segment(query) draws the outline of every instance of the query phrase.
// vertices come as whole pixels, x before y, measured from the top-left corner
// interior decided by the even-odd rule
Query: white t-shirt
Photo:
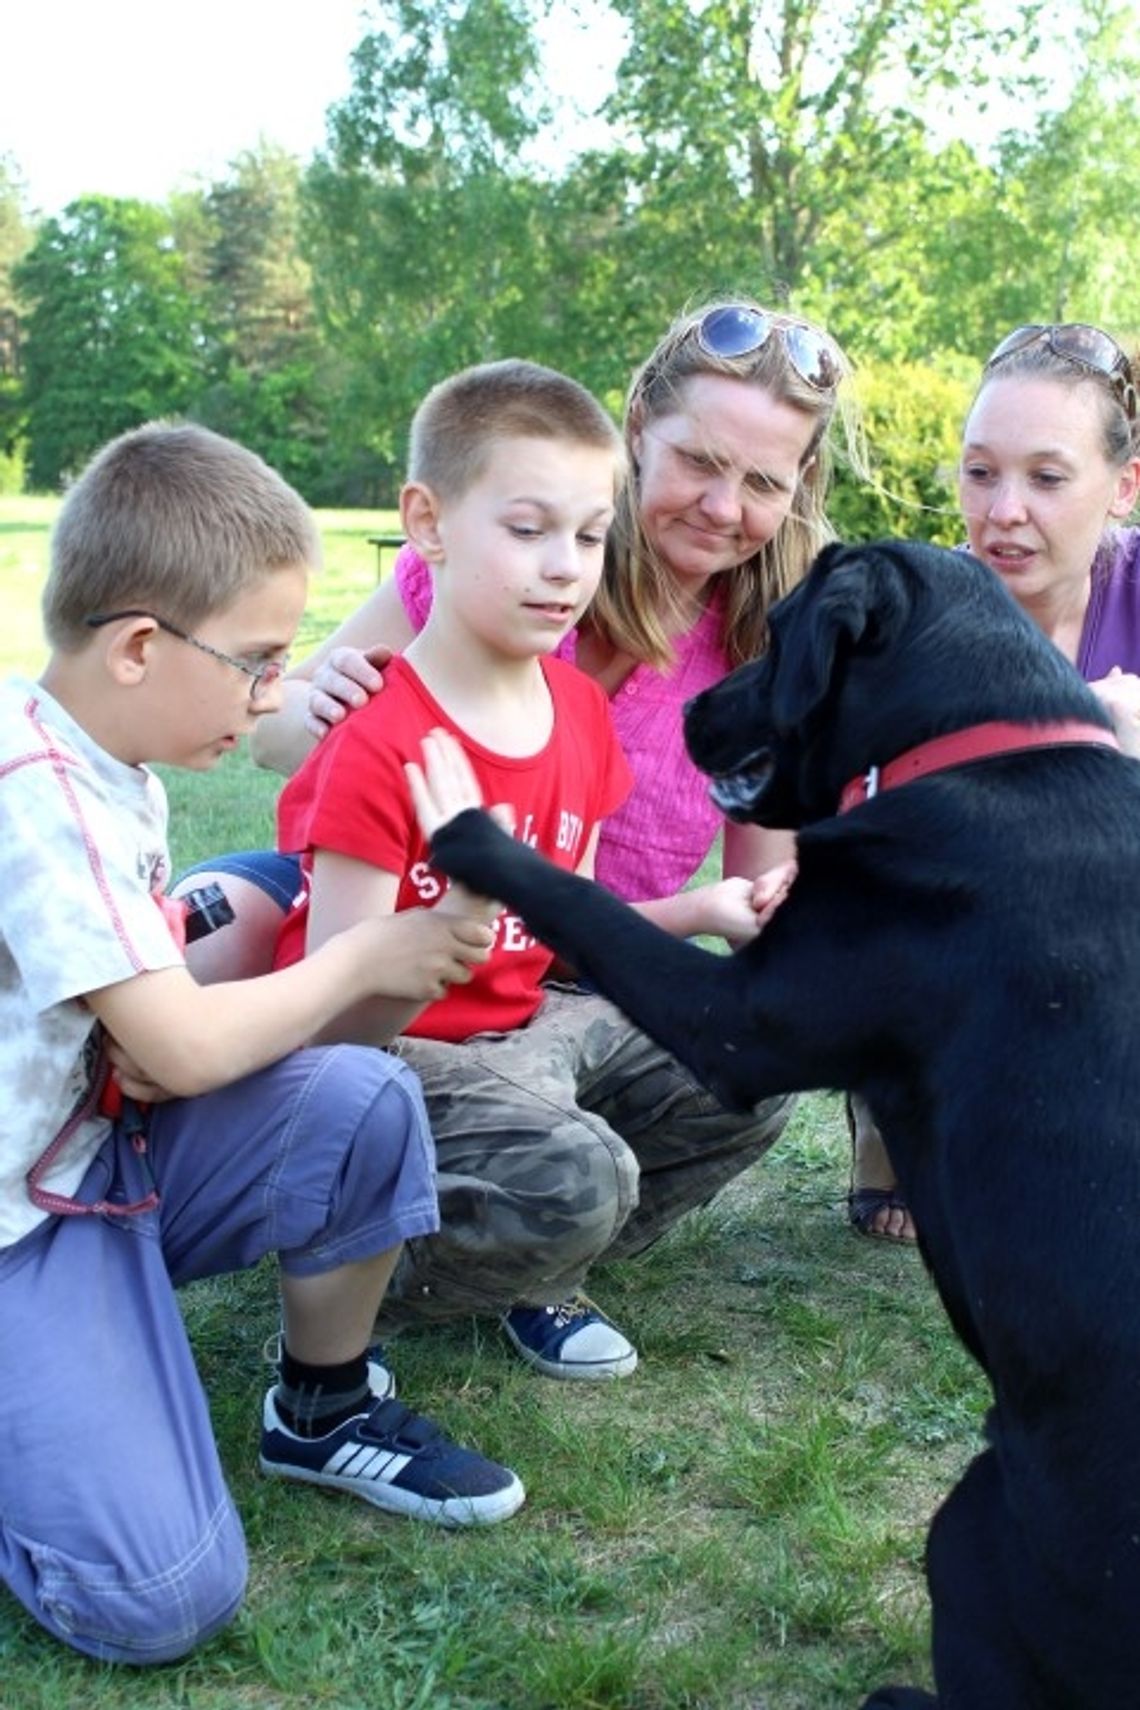
[[[160,780],[145,768],[122,764],[97,745],[40,685],[15,677],[0,685],[0,1249],[22,1237],[49,1213],[31,1202],[26,1174],[89,1098],[100,1070],[100,1033],[83,995],[141,973],[180,964],[182,958],[153,895],[163,890],[169,875],[166,796]],[[82,1120],[40,1185],[55,1193],[72,1196],[108,1131],[108,1120],[96,1114]]]

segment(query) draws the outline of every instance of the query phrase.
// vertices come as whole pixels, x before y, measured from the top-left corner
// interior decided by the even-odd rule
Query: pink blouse
[[[640,663],[609,699],[614,728],[634,774],[634,788],[625,803],[602,824],[595,872],[599,881],[626,900],[641,901],[670,896],[681,890],[701,865],[723,823],[708,794],[708,779],[694,765],[685,750],[681,714],[685,702],[726,675],[730,668],[721,640],[723,600],[715,596],[694,628],[675,641],[675,661],[667,675]],[[409,620],[417,632],[426,621],[433,594],[430,566],[409,546],[403,547],[393,573]],[[576,631],[570,631],[556,650],[557,655],[576,663]]]

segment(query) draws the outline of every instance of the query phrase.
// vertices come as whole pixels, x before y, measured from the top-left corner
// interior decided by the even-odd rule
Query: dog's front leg
[[[508,836],[483,812],[469,809],[453,818],[434,835],[431,848],[432,864],[479,895],[493,896],[523,917],[529,929],[682,1063],[729,1108],[750,1109],[763,1095],[790,1090],[786,1085],[763,1086],[763,1067],[740,1044],[751,1014],[746,983],[736,958],[708,952],[663,932],[601,886],[558,869],[526,845]]]

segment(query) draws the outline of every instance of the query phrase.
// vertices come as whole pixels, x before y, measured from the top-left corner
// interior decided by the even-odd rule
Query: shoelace
[[[561,1327],[573,1322],[575,1318],[588,1316],[597,1309],[584,1296],[578,1295],[569,1300],[546,1309],[554,1318],[557,1324]]]

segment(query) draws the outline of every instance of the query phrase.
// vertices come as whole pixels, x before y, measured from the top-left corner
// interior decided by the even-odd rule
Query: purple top
[[[685,749],[681,714],[684,702],[723,678],[730,668],[722,642],[722,600],[714,597],[693,629],[675,640],[675,661],[667,675],[640,663],[614,692],[609,702],[615,731],[633,772],[635,786],[623,805],[603,822],[597,851],[596,876],[609,889],[629,901],[653,900],[678,893],[702,864],[724,822],[709,798],[708,780],[694,765]],[[407,617],[417,631],[422,628],[432,603],[431,567],[409,546],[403,547],[393,570]],[[575,663],[577,633],[572,630],[555,649],[556,655]]]
[[[1105,677],[1114,665],[1127,672],[1140,673],[1140,527],[1114,530],[1105,536],[1094,561],[1091,594],[1085,617],[1076,664],[1085,681],[1093,682]]]

